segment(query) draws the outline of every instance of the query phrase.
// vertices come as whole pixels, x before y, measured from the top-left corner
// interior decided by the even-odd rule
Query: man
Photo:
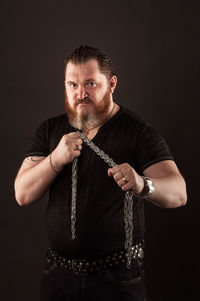
[[[186,188],[183,180],[163,138],[154,130],[137,116],[117,104],[113,100],[113,94],[118,81],[114,72],[112,62],[101,50],[86,46],[82,46],[77,49],[66,59],[65,70],[66,114],[49,119],[40,126],[32,138],[28,151],[16,178],[15,184],[16,198],[18,203],[23,206],[40,200],[49,188],[49,200],[46,216],[47,227],[50,243],[50,248],[47,255],[41,289],[41,300],[127,300],[137,301],[145,299],[142,269],[144,242],[144,219],[143,204],[147,201],[164,208],[171,208],[186,205]]]

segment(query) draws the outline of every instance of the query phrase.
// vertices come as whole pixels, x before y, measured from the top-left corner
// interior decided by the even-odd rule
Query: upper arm
[[[162,178],[173,175],[181,176],[181,175],[174,161],[172,160],[165,160],[160,162],[159,162],[150,166],[143,171],[143,173],[146,177],[153,178]]]
[[[161,164],[164,169],[169,167],[169,169],[173,168],[174,163],[173,161],[173,157],[165,140],[158,131],[153,128],[149,125],[145,124],[141,124],[140,129],[138,132],[137,136],[135,154],[134,163],[135,169],[141,173],[150,169],[150,170],[155,167],[157,170]]]

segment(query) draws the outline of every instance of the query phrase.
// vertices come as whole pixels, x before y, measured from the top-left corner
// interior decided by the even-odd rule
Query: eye
[[[91,81],[86,84],[86,85],[90,87],[96,87],[96,83],[93,81]]]
[[[76,88],[77,86],[77,84],[72,82],[68,84],[70,85],[69,86],[72,88]]]

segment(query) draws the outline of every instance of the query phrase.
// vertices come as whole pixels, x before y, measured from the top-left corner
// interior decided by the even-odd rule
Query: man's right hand
[[[74,158],[79,156],[81,152],[82,146],[82,139],[81,139],[79,134],[75,132],[71,132],[71,133],[64,135],[61,139],[58,145],[52,153],[52,156],[51,154],[53,165],[55,166],[56,170],[61,171],[65,165],[73,161]]]

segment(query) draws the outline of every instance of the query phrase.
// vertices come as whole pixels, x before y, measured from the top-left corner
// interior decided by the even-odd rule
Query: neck
[[[113,101],[113,105],[111,110],[103,121],[95,125],[91,128],[84,128],[83,132],[86,136],[89,135],[90,131],[97,129],[96,130],[99,128],[112,117],[116,106],[116,105]]]

